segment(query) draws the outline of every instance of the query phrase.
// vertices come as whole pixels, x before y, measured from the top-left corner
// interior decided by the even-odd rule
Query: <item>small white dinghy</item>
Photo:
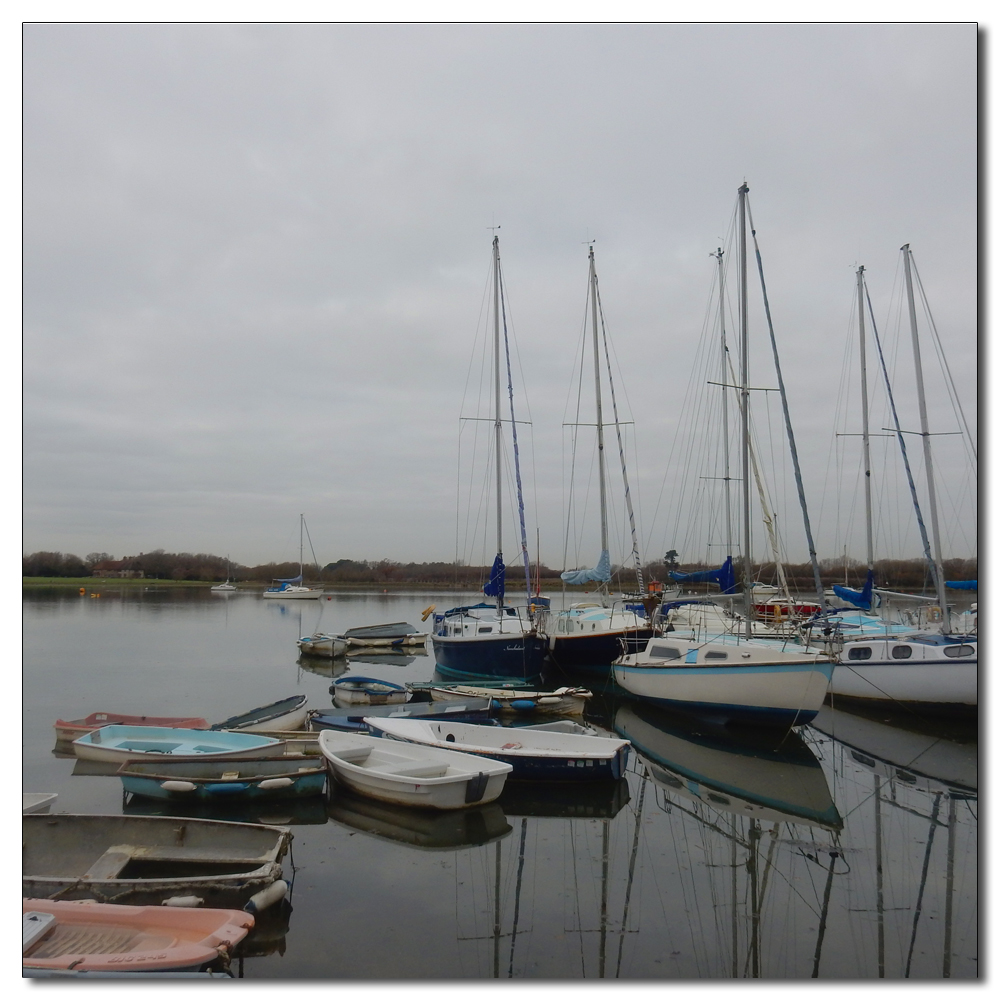
[[[499,796],[512,769],[510,764],[458,752],[325,729],[319,735],[319,745],[334,779],[356,792],[381,801],[412,807],[448,810],[465,808],[491,802]]]

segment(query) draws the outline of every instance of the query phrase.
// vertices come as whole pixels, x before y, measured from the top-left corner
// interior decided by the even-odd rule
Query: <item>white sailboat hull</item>
[[[290,600],[301,599],[318,599],[324,596],[324,590],[314,590],[310,588],[290,587],[283,591],[277,591],[265,590],[262,596],[266,599]]]

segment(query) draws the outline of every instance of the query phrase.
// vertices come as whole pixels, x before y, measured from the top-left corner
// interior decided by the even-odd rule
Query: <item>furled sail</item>
[[[672,571],[668,575],[673,581],[691,583],[713,582],[719,584],[721,594],[733,594],[737,592],[732,558],[730,555],[719,569],[687,573]]]
[[[297,584],[303,582],[303,574],[301,573],[295,577],[286,579],[276,578],[275,582],[282,583]]]
[[[486,596],[503,598],[505,586],[505,567],[503,561],[502,554],[498,553],[491,568],[489,581],[483,586],[483,591]]]
[[[594,582],[608,582],[611,578],[611,568],[609,551],[605,549],[601,553],[597,565],[591,569],[585,569],[567,570],[560,575],[562,580],[572,585],[579,585]]]
[[[860,592],[856,590],[839,585],[834,585],[832,589],[837,596],[858,608],[865,610],[871,610],[873,606],[874,575],[872,570],[868,570],[864,586]]]

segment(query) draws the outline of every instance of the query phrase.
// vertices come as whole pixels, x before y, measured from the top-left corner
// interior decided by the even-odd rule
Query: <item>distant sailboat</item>
[[[300,555],[299,562],[300,572],[296,577],[285,579],[277,579],[273,581],[276,585],[264,591],[263,598],[286,600],[293,599],[320,599],[324,594],[323,588],[311,588],[303,585],[303,566],[304,515],[300,513]]]
[[[231,593],[237,591],[237,587],[230,582],[231,568],[231,564],[227,555],[227,575],[225,583],[215,585],[211,587],[211,591],[217,593]]]

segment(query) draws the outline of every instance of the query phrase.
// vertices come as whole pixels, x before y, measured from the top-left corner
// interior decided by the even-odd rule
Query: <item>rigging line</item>
[[[576,523],[577,506],[575,500],[575,473],[580,424],[580,411],[582,403],[582,390],[586,345],[586,302],[582,324],[583,334],[580,340],[579,369],[579,376],[577,380],[577,393],[574,424],[570,431],[572,444],[569,489],[570,497],[568,506],[564,501],[564,509],[567,516],[562,568],[564,572],[568,567],[568,556],[571,525],[574,538],[577,538]],[[576,371],[576,360],[574,356],[574,371]]]
[[[616,968],[615,977],[619,979],[623,953],[623,946],[627,929],[628,914],[634,874],[635,864],[638,848],[646,783],[644,779],[640,784],[640,790],[636,816],[632,848],[629,864],[629,873],[626,888]]]
[[[318,572],[320,571],[319,562],[315,552],[309,531],[307,522],[303,518],[303,524],[306,536],[309,542],[310,550],[313,556],[313,561],[316,566]]]
[[[518,866],[516,877],[516,887],[511,939],[508,975],[509,980],[513,978],[513,969],[514,951],[517,932],[519,913],[521,882],[524,865],[525,844],[527,824],[527,818],[522,816]]]
[[[914,915],[912,930],[906,964],[904,978],[909,978],[918,922],[921,915],[924,891],[925,889],[932,846],[937,824],[936,819],[940,807],[941,793],[937,793],[935,797],[922,869],[920,885]]]
[[[530,567],[525,520],[517,434],[513,400],[513,393],[505,299],[505,291],[502,274],[498,271],[501,288],[500,300],[503,324],[508,384],[508,393],[510,406],[514,464],[516,479],[522,555],[525,575],[529,622],[534,622],[534,615],[531,592]]]
[[[645,588],[633,509],[627,472],[621,427],[619,418],[604,315],[600,294],[595,275],[595,284],[603,341],[614,420],[621,465],[626,504],[632,539],[632,548],[639,593],[643,592]]]
[[[933,335],[938,355],[943,367],[953,404],[957,408],[969,445],[972,450],[974,458],[978,460],[977,450],[973,441],[960,399],[940,339],[920,277],[911,252],[911,266],[917,278],[917,284],[924,307]]]
[[[897,411],[883,352],[866,283],[865,284],[865,293],[872,325],[872,331],[879,357],[895,429],[900,448],[912,500],[926,559],[932,577],[937,587],[937,567],[932,555],[926,527],[922,515]]]
[[[748,214],[754,246],[775,368],[778,381],[787,436],[793,464],[796,485],[813,572],[815,586],[820,606],[825,606],[825,599],[805,496],[797,450],[787,402],[787,397],[778,354],[764,276],[761,256],[751,212],[748,204]]]

